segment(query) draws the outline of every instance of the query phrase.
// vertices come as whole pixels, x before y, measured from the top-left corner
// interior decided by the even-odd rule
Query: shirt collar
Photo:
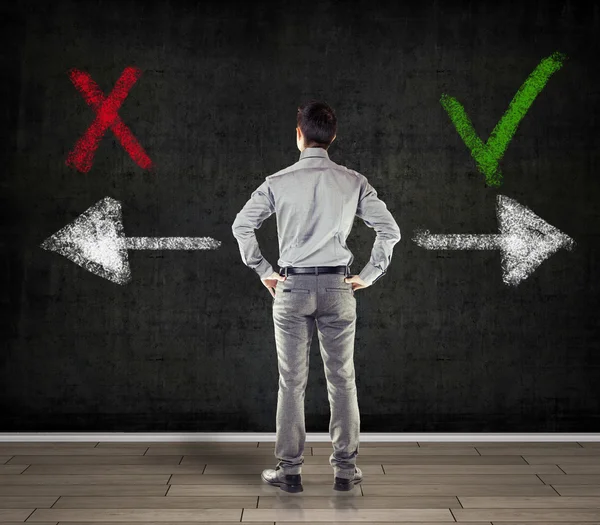
[[[329,159],[328,153],[325,149],[318,147],[308,147],[303,150],[300,154],[299,160],[306,158],[315,157],[319,157]]]

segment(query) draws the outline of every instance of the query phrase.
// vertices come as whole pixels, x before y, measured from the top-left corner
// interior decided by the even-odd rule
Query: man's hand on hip
[[[273,272],[269,277],[265,279],[261,279],[261,281],[264,285],[264,286],[268,288],[272,296],[275,297],[275,293],[276,287],[278,281],[285,281],[286,277],[281,275],[277,272]]]
[[[344,282],[348,283],[352,283],[353,290],[355,290],[368,287],[369,285],[360,278],[359,275],[350,275],[344,279]]]

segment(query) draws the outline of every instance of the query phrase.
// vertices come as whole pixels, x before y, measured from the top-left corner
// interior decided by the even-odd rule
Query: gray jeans
[[[336,477],[353,478],[359,449],[360,418],[355,380],[354,349],[356,326],[356,300],[351,283],[344,282],[345,274],[288,274],[287,280],[278,282],[273,303],[273,315],[275,339],[278,359],[279,383],[276,422],[276,441],[274,453],[285,474],[300,474],[304,458],[304,447],[306,436],[304,412],[305,391],[308,379],[310,347],[316,325],[327,384],[330,413],[329,431],[334,451],[328,459]]]

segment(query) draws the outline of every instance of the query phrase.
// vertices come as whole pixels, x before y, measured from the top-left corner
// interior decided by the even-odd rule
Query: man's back
[[[349,490],[362,480],[362,472],[355,463],[359,449],[360,417],[353,359],[357,319],[355,290],[369,286],[383,275],[391,261],[393,246],[400,240],[400,230],[392,215],[364,176],[330,160],[327,150],[336,137],[337,119],[332,108],[325,102],[312,100],[297,109],[296,145],[301,153],[298,162],[267,177],[237,215],[232,227],[244,263],[256,272],[273,297],[272,309],[279,375],[277,402],[275,456],[279,461],[276,469],[265,469],[261,475],[263,481],[289,492],[302,492],[301,472],[306,434],[304,411],[305,390],[308,380],[311,341],[316,328],[325,372],[331,414],[329,428],[333,449],[329,461],[334,471],[334,490]],[[345,244],[356,215],[377,233],[369,261],[359,275],[351,275],[349,267],[355,258]],[[280,270],[276,272],[262,255],[254,231],[274,212],[277,216]]]
[[[324,148],[310,147],[303,150],[297,162],[267,177],[237,216],[233,226],[234,235],[240,240],[244,226],[253,225],[256,229],[271,213],[276,212],[280,258],[277,263],[281,267],[340,266],[353,264],[354,256],[345,243],[357,215],[370,227],[376,230],[377,235],[369,261],[359,275],[367,284],[371,284],[385,274],[391,261],[393,247],[400,239],[400,230],[395,220],[366,177],[357,172],[332,161]],[[243,243],[239,242],[243,257]]]

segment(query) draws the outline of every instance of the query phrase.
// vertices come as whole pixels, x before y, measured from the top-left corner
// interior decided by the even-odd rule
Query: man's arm
[[[254,230],[259,229],[265,219],[275,212],[275,206],[272,194],[268,185],[268,180],[266,180],[252,193],[250,198],[239,213],[237,214],[232,226],[233,235],[237,239],[242,259],[245,264],[252,269],[263,279],[267,278],[275,271],[269,263],[261,254],[256,236]]]
[[[358,205],[356,215],[363,220],[368,227],[376,230],[376,237],[369,261],[358,276],[370,286],[386,273],[388,267],[391,262],[394,245],[401,239],[400,228],[387,208],[386,204],[377,197],[377,192],[369,183],[365,176]]]

